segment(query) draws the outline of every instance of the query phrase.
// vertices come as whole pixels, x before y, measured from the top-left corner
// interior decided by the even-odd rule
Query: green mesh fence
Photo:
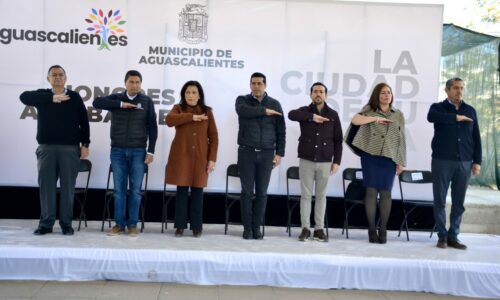
[[[498,91],[500,84],[499,74],[500,70],[499,53],[500,38],[472,31],[450,24],[444,24],[443,31],[443,40],[441,62],[441,90],[444,90],[446,80],[453,77],[459,77],[463,79],[465,84],[464,100],[475,108],[478,114],[483,150],[483,155],[480,175],[471,178],[471,185],[489,186],[496,189],[500,188],[500,165],[499,161],[500,155],[498,145],[500,141],[500,102]]]

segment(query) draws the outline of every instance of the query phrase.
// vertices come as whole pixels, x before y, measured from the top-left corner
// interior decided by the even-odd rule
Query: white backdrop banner
[[[328,104],[338,111],[345,131],[352,116],[366,103],[373,86],[383,81],[391,85],[395,94],[395,104],[405,113],[408,144],[408,169],[430,169],[432,126],[425,120],[428,107],[438,97],[442,20],[442,5],[391,4],[330,1],[239,0],[199,1],[108,0],[102,1],[27,0],[23,1],[0,0],[3,16],[0,22],[0,87],[4,95],[0,117],[2,121],[0,141],[1,150],[0,185],[17,186],[36,186],[36,110],[21,103],[18,98],[21,92],[49,86],[45,76],[50,65],[59,64],[66,68],[69,87],[80,93],[86,104],[91,125],[91,159],[93,166],[90,187],[103,188],[106,184],[110,146],[108,113],[91,107],[95,97],[123,91],[125,72],[130,69],[139,70],[143,76],[142,90],[154,100],[158,116],[159,132],[154,162],[150,167],[150,188],[157,190],[163,189],[164,169],[175,130],[164,125],[164,117],[179,99],[180,88],[187,80],[198,80],[204,86],[207,104],[213,107],[218,128],[220,141],[216,171],[210,176],[207,192],[222,192],[225,188],[225,170],[228,165],[237,161],[237,137],[238,125],[234,105],[236,97],[250,92],[249,82],[251,73],[258,71],[267,75],[267,93],[280,101],[285,112],[310,103],[309,88],[314,81],[323,81],[329,88]],[[279,167],[273,171],[269,189],[270,194],[286,194],[286,168],[298,164],[297,149],[300,124],[287,120],[287,140],[285,157]],[[342,181],[340,172],[331,178],[328,194],[338,196],[342,194]],[[345,147],[341,168],[360,166],[359,159]],[[230,188],[237,191],[240,185],[234,182]]]

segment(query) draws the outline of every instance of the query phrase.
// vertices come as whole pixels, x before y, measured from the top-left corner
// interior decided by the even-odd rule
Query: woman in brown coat
[[[218,145],[218,134],[213,114],[211,108],[205,105],[203,88],[198,81],[187,81],[181,89],[181,98],[180,103],[175,105],[166,117],[166,124],[170,127],[175,126],[176,133],[170,149],[165,180],[167,184],[177,185],[175,212],[176,237],[182,236],[185,228],[187,228],[188,192],[191,187],[190,220],[190,227],[195,237],[200,237],[202,232],[203,188],[207,186],[208,174],[214,170]]]

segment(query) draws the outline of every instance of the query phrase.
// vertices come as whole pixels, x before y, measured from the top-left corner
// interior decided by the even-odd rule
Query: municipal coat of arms
[[[186,6],[179,14],[179,31],[178,36],[179,40],[184,41],[190,44],[196,44],[206,42],[208,38],[207,31],[208,19],[208,15],[206,12],[206,6],[197,4],[186,4]]]

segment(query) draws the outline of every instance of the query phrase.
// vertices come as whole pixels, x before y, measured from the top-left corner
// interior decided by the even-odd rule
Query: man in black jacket
[[[56,216],[56,190],[58,177],[60,181],[60,193],[59,222],[63,235],[73,235],[74,231],[72,227],[74,195],[74,190],[80,162],[80,158],[86,158],[89,154],[90,132],[87,111],[82,99],[78,93],[65,88],[66,78],[65,70],[60,65],[53,65],[49,69],[47,78],[52,88],[23,92],[20,97],[23,104],[36,107],[38,116],[37,139],[39,145],[36,151],[38,170],[38,179],[40,196],[41,214],[38,228],[34,231],[34,235],[43,235],[52,232]]]
[[[153,161],[153,157],[157,136],[156,112],[151,98],[141,93],[142,75],[137,71],[131,70],[126,73],[125,80],[126,91],[124,93],[114,94],[104,97],[96,98],[93,103],[95,108],[109,110],[112,114],[110,134],[111,138],[111,163],[113,171],[114,191],[114,215],[116,224],[107,234],[112,236],[121,235],[127,226],[129,236],[136,236],[138,232],[137,227],[141,198],[141,189],[145,168],[145,164],[149,164]],[[130,180],[130,193],[127,206],[127,185]],[[125,207],[128,207],[128,219],[126,219]]]
[[[251,94],[237,97],[235,106],[239,121],[238,144],[238,164],[242,189],[241,196],[241,206],[242,222],[244,227],[243,238],[259,240],[263,238],[260,228],[263,222],[266,207],[268,187],[272,169],[279,165],[281,159],[284,155],[286,129],[281,105],[278,101],[268,96],[266,92],[266,78],[264,74],[256,72],[252,74],[250,82]]]
[[[329,107],[325,102],[327,95],[327,88],[323,83],[317,82],[311,86],[310,95],[312,102],[309,106],[305,106],[295,110],[290,111],[288,116],[290,120],[300,122],[301,134],[298,147],[299,167],[299,174],[301,185],[301,194],[300,207],[302,231],[298,238],[301,242],[310,238],[310,225],[311,203],[313,187],[314,182],[316,182],[315,187],[316,196],[314,218],[315,222],[315,227],[313,238],[320,241],[327,241],[324,231],[324,219],[326,207],[326,192],[329,176],[337,172],[341,161],[342,151],[342,130],[340,121],[337,112]]]
[[[432,140],[432,162],[431,166],[432,172],[434,204],[434,216],[439,238],[437,244],[438,248],[450,247],[463,250],[467,248],[465,244],[460,243],[458,239],[462,214],[465,210],[464,203],[466,191],[471,174],[476,175],[480,173],[482,157],[482,149],[477,115],[475,109],[463,101],[464,84],[461,78],[452,78],[447,81],[445,91],[448,97],[444,101],[432,104],[429,110],[427,118],[429,122],[434,123],[434,136]],[[446,195],[451,182],[451,199],[450,228],[446,231]]]

